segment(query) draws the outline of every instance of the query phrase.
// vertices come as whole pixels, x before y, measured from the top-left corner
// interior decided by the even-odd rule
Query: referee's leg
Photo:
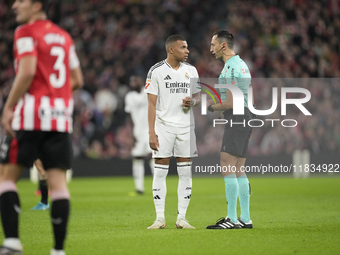
[[[233,223],[237,223],[237,206],[238,188],[238,184],[236,176],[236,166],[238,159],[239,158],[226,152],[221,152],[221,156],[220,158],[221,164],[222,174],[224,177],[226,196],[228,206],[228,210],[227,215]]]
[[[251,190],[250,188],[250,184],[246,175],[244,168],[246,160],[246,158],[239,158],[236,165],[237,171],[236,173],[237,177],[239,192],[239,197],[241,212],[240,220],[244,223],[246,223],[246,224],[250,222],[250,218],[249,203]]]

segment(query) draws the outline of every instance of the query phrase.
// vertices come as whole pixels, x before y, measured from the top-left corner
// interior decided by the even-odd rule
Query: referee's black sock
[[[70,204],[69,199],[59,199],[61,200],[56,200],[52,201],[51,218],[52,222],[55,241],[55,247],[53,247],[57,250],[63,250],[64,241],[66,236],[68,219],[69,215],[70,208]]]
[[[20,203],[18,195],[19,194],[15,191],[9,191],[2,193],[0,197],[1,205],[1,216],[2,224],[4,232],[6,238],[17,238],[19,237],[18,230],[19,219],[20,207]]]
[[[48,192],[47,181],[45,180],[40,180],[39,183],[39,188],[41,192],[41,202],[47,205],[48,203]]]

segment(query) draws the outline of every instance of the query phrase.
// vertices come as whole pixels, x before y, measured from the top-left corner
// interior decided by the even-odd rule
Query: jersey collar
[[[235,55],[229,58],[225,63],[225,64],[230,60],[235,58],[235,57],[239,58],[239,56],[240,55],[236,54]]]
[[[166,58],[164,61],[167,66],[171,69],[177,71],[177,70],[173,69],[170,64],[166,61]],[[184,63],[180,62],[180,66],[179,66],[178,70],[181,68],[183,64]]]

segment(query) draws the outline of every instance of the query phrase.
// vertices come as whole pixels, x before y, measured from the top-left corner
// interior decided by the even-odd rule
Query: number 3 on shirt
[[[60,88],[64,86],[66,79],[66,68],[64,63],[65,53],[64,49],[61,47],[56,46],[52,47],[50,52],[51,56],[57,56],[56,62],[55,63],[53,67],[53,69],[59,72],[58,78],[57,75],[54,73],[50,74],[49,79],[51,85],[55,88]]]

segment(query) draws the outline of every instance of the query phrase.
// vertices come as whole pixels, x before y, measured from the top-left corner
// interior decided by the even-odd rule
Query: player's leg
[[[134,157],[132,161],[132,172],[134,180],[136,193],[139,194],[143,194],[144,192],[144,176],[145,172],[144,165],[144,157]]]
[[[67,187],[66,176],[66,170],[64,169],[52,168],[54,169],[48,169],[47,174],[48,186],[50,187],[52,204],[51,205],[51,219],[53,227],[54,239],[55,243],[52,253],[58,254],[56,253],[58,252],[62,254],[64,249],[64,242],[66,237],[67,227],[68,220],[70,211],[70,195]]]
[[[152,177],[154,174],[154,168],[155,162],[153,158],[150,159],[150,156],[146,157],[148,158],[148,162],[150,169]]]
[[[148,146],[148,141],[143,137],[138,137],[136,140],[135,145],[131,153],[133,157],[132,164],[132,173],[135,185],[135,189],[136,193],[133,194],[143,194],[144,192],[144,173],[145,175],[144,163],[145,147]]]
[[[47,174],[40,159],[37,159],[34,163],[35,166],[38,171],[39,175],[39,189],[41,193],[41,201],[34,207],[30,209],[32,210],[47,210],[49,209],[48,198],[48,191],[47,178]]]
[[[178,214],[176,222],[176,228],[183,228],[194,229],[194,227],[189,224],[186,219],[186,213],[191,199],[192,187],[192,166],[191,157],[194,157],[197,150],[196,145],[196,139],[194,130],[191,130],[190,132],[182,134],[178,134],[176,138],[174,149],[174,154],[177,159],[177,171],[179,179],[177,192],[178,194]]]
[[[5,137],[0,148],[0,170],[1,174],[0,187],[1,215],[1,219],[5,237],[3,245],[0,249],[0,254],[7,254],[9,249],[17,250],[17,254],[21,254],[22,248],[19,238],[19,233],[18,229],[19,223],[20,203],[17,191],[16,183],[19,178],[24,166],[28,167],[33,165],[33,161],[37,158],[37,145],[38,147],[40,137],[35,131],[16,131],[16,138]]]
[[[20,176],[22,171],[23,167],[15,164],[1,164],[0,167],[1,176],[0,187],[1,214],[2,225],[5,237],[3,245],[0,249],[0,253],[9,250],[18,251],[18,254],[22,254],[19,252],[23,250],[19,237],[19,223],[20,203],[16,185],[16,182]]]
[[[244,170],[245,162],[246,162],[246,158],[239,158],[236,165],[237,171],[236,176],[237,174],[237,178],[239,189],[239,198],[241,211],[241,215],[239,219],[238,219],[241,226],[241,228],[252,228],[253,226],[251,219],[250,221],[249,203],[251,190],[250,189],[250,184]]]
[[[156,122],[155,129],[159,142],[159,147],[158,151],[153,151],[153,158],[155,159],[153,179],[152,187],[153,193],[153,198],[157,217],[155,223],[147,229],[165,228],[165,214],[164,216],[165,208],[165,200],[167,191],[166,184],[166,178],[169,170],[169,166],[170,158],[172,155],[173,147],[175,138],[175,134],[170,133],[161,128],[160,124]]]
[[[192,176],[191,167],[192,163],[190,158],[177,158],[177,171],[179,179],[178,184],[178,191],[177,189],[178,197],[178,214],[176,222],[176,227],[179,228],[194,229],[194,227],[190,225],[186,219],[186,213],[191,199],[192,187]]]
[[[156,220],[152,225],[147,228],[150,229],[158,229],[165,228],[166,224],[165,223],[165,201],[167,190],[166,183],[166,179],[169,169],[169,164],[170,158],[155,158],[154,172],[153,179],[152,187],[153,197],[156,213]]]
[[[66,133],[50,132],[44,132],[44,142],[41,153],[41,160],[47,172],[47,182],[50,190],[51,206],[51,218],[54,237],[54,246],[51,253],[53,255],[61,255],[65,254],[64,249],[64,244],[67,231],[67,227],[70,210],[70,196],[67,185],[66,174],[66,170],[71,168],[72,150],[72,144],[71,135]]]
[[[145,155],[146,155],[145,157],[148,162],[150,169],[152,177],[154,173],[154,166],[155,162],[153,158],[152,159],[152,154],[153,152],[149,145],[149,144],[147,141],[145,148]]]

